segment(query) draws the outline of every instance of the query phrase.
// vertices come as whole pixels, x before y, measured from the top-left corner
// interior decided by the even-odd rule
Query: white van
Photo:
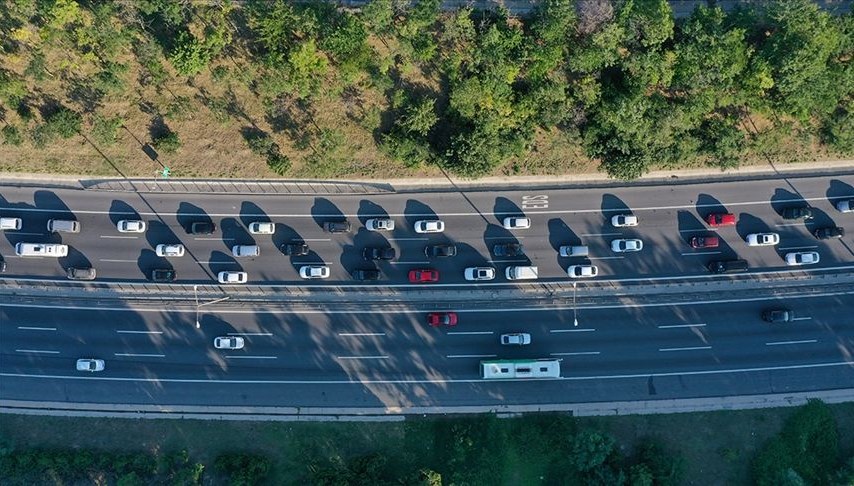
[[[15,231],[20,230],[22,226],[22,222],[21,218],[0,217],[0,231],[7,230],[11,230]]]
[[[506,278],[509,280],[513,280],[538,279],[538,267],[534,266],[511,266],[506,269]]]
[[[81,226],[79,222],[74,220],[58,220],[50,219],[47,224],[47,231],[54,233],[58,232],[75,233],[79,233]]]
[[[238,257],[254,257],[260,255],[260,250],[259,246],[255,245],[234,245],[232,249],[233,256]]]
[[[16,255],[24,257],[65,257],[68,253],[68,246],[61,244],[29,243],[17,243],[15,247]]]

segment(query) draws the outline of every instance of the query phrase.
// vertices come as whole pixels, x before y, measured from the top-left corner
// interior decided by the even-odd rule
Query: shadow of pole
[[[455,183],[443,167],[438,167],[443,175],[453,187],[466,201],[484,221],[489,226],[489,221],[487,218],[480,210],[467,196],[461,188],[455,184]]]

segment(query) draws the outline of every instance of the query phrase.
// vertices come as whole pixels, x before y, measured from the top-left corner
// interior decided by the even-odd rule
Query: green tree
[[[96,142],[106,146],[114,145],[117,140],[118,129],[122,127],[124,121],[121,116],[109,117],[105,117],[96,113],[92,121],[92,135]]]
[[[46,117],[45,122],[47,129],[65,139],[70,138],[80,132],[82,121],[82,115],[64,107],[62,107]]]
[[[823,141],[836,150],[842,153],[849,154],[854,153],[854,112],[854,102],[851,102],[847,108],[840,107],[833,116],[829,117],[824,123],[822,134]]]
[[[269,472],[271,464],[269,459],[265,457],[251,454],[233,453],[219,455],[214,462],[214,467],[219,473],[228,477],[228,484],[231,486],[251,486],[264,483]]]
[[[615,442],[610,436],[591,430],[582,430],[571,440],[571,459],[575,469],[581,472],[588,472],[601,467],[604,464],[616,453]]]
[[[9,108],[16,108],[24,99],[28,94],[25,82],[12,72],[0,69],[0,99],[4,100]]]
[[[300,98],[307,98],[317,93],[323,85],[324,79],[328,71],[328,63],[324,55],[317,49],[314,40],[309,40],[299,44],[288,56],[288,64],[287,79],[293,94]]]
[[[152,146],[158,150],[168,154],[174,154],[181,146],[181,142],[178,134],[167,128],[165,128],[157,134],[153,139]]]

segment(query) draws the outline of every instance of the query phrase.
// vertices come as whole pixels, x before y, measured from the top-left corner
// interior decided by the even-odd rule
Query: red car
[[[719,245],[719,238],[716,236],[695,236],[690,241],[690,246],[695,249],[712,248],[717,248]]]
[[[434,312],[432,313],[428,313],[427,317],[427,321],[429,325],[434,327],[447,326],[456,326],[458,321],[457,313],[451,312]]]
[[[438,282],[439,278],[439,273],[437,270],[429,269],[414,269],[409,272],[408,276],[410,283],[419,283]]]
[[[736,215],[729,213],[712,213],[707,216],[706,221],[711,227],[731,226],[736,224]]]

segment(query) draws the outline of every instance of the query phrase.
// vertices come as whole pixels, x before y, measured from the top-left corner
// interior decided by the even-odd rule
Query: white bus
[[[522,359],[518,360],[499,360],[481,361],[481,377],[484,379],[523,379],[556,378],[560,378],[560,363],[561,359]]]

